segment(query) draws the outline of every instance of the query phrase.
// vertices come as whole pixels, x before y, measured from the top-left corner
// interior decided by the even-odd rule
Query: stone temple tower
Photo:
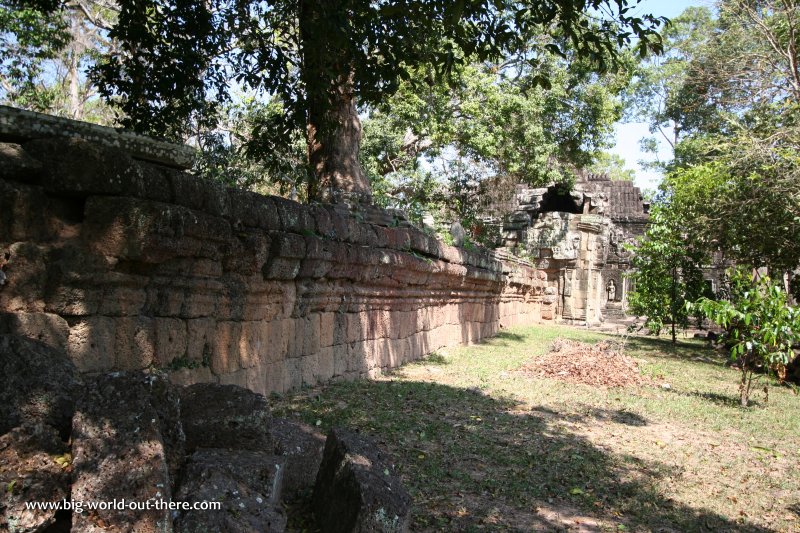
[[[596,324],[607,318],[625,317],[626,297],[630,289],[630,280],[623,275],[630,267],[632,254],[624,245],[634,243],[637,237],[643,234],[648,220],[648,204],[644,202],[640,189],[628,181],[611,181],[606,175],[586,174],[568,191],[558,185],[540,188],[518,185],[516,189],[515,210],[503,224],[503,245],[508,248],[515,248],[530,256],[536,267],[546,272],[548,281],[547,296],[554,304],[554,319],[577,324]]]

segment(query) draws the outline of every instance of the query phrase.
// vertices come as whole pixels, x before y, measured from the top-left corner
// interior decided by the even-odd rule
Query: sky
[[[615,127],[615,145],[609,150],[622,157],[626,162],[626,167],[634,169],[636,173],[635,184],[644,189],[656,189],[661,179],[661,174],[654,171],[645,171],[638,165],[638,161],[643,159],[652,160],[652,155],[642,153],[639,147],[639,140],[644,137],[650,136],[647,123],[619,123]],[[651,13],[657,16],[672,18],[680,14],[686,7],[709,5],[711,0],[643,0],[636,8],[634,13],[639,14]],[[671,150],[662,141],[658,156],[660,160],[669,160],[672,156]]]

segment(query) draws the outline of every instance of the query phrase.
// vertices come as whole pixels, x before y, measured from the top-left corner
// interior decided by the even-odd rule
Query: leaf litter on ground
[[[553,343],[549,353],[534,358],[520,368],[521,372],[529,376],[556,379],[568,382],[607,387],[619,387],[641,385],[650,383],[650,379],[641,374],[638,363],[618,349],[615,343],[608,341],[601,341],[595,344],[590,344],[558,337]]]

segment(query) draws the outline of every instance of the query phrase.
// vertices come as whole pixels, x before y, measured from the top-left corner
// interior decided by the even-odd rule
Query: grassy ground
[[[757,405],[748,409],[738,408],[737,371],[724,367],[722,358],[699,341],[683,341],[674,347],[666,339],[628,338],[624,353],[638,359],[643,372],[654,378],[654,386],[606,389],[532,378],[514,371],[526,362],[547,352],[557,336],[594,343],[608,336],[578,328],[541,326],[509,330],[483,344],[455,349],[406,366],[379,380],[341,383],[272,400],[276,414],[297,417],[324,430],[344,424],[372,436],[396,458],[402,478],[415,500],[413,531],[800,531],[800,396],[788,388],[769,383],[769,402],[765,405],[761,391],[756,395]]]

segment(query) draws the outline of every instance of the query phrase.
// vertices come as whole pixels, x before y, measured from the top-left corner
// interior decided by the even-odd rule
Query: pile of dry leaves
[[[613,387],[645,384],[649,379],[642,375],[635,360],[618,351],[606,340],[593,345],[560,338],[554,342],[550,352],[543,356],[535,358],[521,368],[522,372],[531,376],[552,378],[574,383]]]

